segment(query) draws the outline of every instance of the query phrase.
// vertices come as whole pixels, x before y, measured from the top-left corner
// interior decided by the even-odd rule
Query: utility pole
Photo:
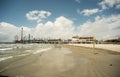
[[[21,28],[21,41],[23,44],[23,28]]]
[[[95,37],[93,37],[93,49],[95,49]]]
[[[28,36],[28,41],[30,44],[30,33]]]

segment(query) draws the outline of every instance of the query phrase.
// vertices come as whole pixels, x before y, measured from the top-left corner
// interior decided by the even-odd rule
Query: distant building
[[[117,39],[113,39],[105,40],[104,43],[111,44],[120,44],[120,37]]]
[[[93,43],[95,40],[96,39],[92,36],[88,37],[74,36],[72,37],[73,39],[73,43],[78,43],[87,44],[85,43],[89,44]]]

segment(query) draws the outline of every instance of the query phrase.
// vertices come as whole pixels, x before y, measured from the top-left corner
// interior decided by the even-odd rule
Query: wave
[[[34,46],[32,49],[32,47],[28,49],[28,48],[27,49],[21,48],[16,49],[12,48],[1,48],[0,50],[1,50],[0,54],[1,53],[0,57],[1,55],[0,59],[0,63],[2,61],[16,57],[21,57],[33,54],[37,54],[42,52],[50,50],[53,46],[49,45],[36,45],[34,49]],[[28,47],[27,46],[28,45],[24,45],[24,47]],[[9,50],[7,52],[3,51],[5,50]],[[13,49],[13,50],[12,51],[12,49]],[[8,55],[8,53],[9,53],[9,54]]]
[[[14,48],[1,48],[0,50],[4,51],[7,50],[12,50]]]

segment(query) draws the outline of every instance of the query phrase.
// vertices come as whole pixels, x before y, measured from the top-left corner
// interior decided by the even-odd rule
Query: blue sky
[[[49,21],[53,22],[54,23],[58,17],[59,18],[61,16],[65,17],[65,18],[70,20],[74,23],[73,24],[72,26],[78,29],[80,28],[80,30],[82,29],[81,27],[88,22],[92,22],[94,23],[96,22],[95,18],[98,17],[104,18],[108,18],[113,15],[115,16],[120,14],[120,0],[0,0],[0,22],[5,22],[13,25],[17,27],[21,27],[22,26],[30,28],[34,28],[40,23],[36,23],[35,19],[34,21],[26,17],[26,13],[27,15],[29,12],[37,10],[38,11],[46,11],[51,13],[51,15],[46,17],[47,18],[42,19],[41,23],[45,24],[46,23]],[[77,34],[79,34],[78,32]]]
[[[93,18],[97,15],[103,15],[107,15],[107,16],[114,13],[120,13],[119,10],[113,9],[115,8],[107,10],[96,14],[96,15],[86,16],[81,15],[83,14],[78,14],[76,10],[79,9],[81,11],[85,9],[88,9],[99,8],[101,7],[97,4],[103,0],[80,0],[80,3],[78,3],[74,0],[0,0],[0,6],[1,4],[0,11],[1,9],[0,16],[0,22],[4,21],[7,22],[14,24],[18,26],[35,26],[36,24],[36,23],[31,21],[31,22],[26,19],[25,14],[29,12],[29,11],[36,10],[46,10],[51,12],[53,14],[47,19],[43,21],[45,22],[49,20],[49,21],[53,21],[57,18],[55,17],[63,16],[68,17],[66,18],[72,19],[74,20],[74,24],[77,25],[81,24],[88,20],[88,19],[93,20]]]

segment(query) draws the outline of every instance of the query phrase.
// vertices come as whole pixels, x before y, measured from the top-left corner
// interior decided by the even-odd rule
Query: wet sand
[[[109,53],[108,50],[104,50],[87,48],[74,46],[62,45],[64,46],[58,45],[56,46],[50,50],[37,54],[32,54],[27,56],[21,57],[19,57],[12,59],[7,60],[0,63],[0,75],[6,75],[10,77],[120,77],[120,54],[115,52]]]

